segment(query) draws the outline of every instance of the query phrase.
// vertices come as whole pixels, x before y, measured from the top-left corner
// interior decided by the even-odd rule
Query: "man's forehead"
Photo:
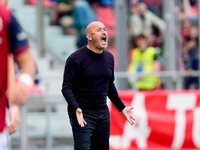
[[[105,28],[105,25],[104,24],[100,22],[97,22],[93,24],[92,27],[94,29],[101,28]]]
[[[96,29],[102,28],[106,28],[105,25],[101,24],[103,25],[98,25],[97,24]]]
[[[102,27],[101,28],[106,26],[102,23],[97,21],[95,22],[91,22],[93,23],[89,24],[88,28],[90,29],[93,28],[91,29],[96,28]]]

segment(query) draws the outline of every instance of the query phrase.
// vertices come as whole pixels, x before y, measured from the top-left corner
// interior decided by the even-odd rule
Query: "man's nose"
[[[107,35],[107,31],[103,30],[102,31],[103,33]]]

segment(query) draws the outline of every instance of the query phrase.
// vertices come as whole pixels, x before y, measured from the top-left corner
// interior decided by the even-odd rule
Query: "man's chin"
[[[108,47],[108,44],[100,46],[105,49],[106,48]]]

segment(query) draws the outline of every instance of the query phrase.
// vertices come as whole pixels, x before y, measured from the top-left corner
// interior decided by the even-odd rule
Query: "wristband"
[[[19,75],[18,80],[23,83],[29,87],[33,84],[33,80],[31,76],[30,75],[26,73],[23,73]]]

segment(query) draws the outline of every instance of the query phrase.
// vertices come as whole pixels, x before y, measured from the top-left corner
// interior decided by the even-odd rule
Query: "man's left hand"
[[[131,110],[134,108],[132,107],[125,107],[121,112],[122,114],[127,120],[131,125],[133,125],[135,120],[131,113]]]

